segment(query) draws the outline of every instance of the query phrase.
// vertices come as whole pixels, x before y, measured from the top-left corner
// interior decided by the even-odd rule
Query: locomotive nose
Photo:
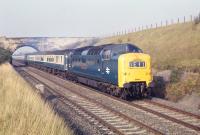
[[[150,60],[150,56],[146,54],[140,53],[127,53],[129,54],[124,54],[120,56],[118,61],[119,71],[118,70],[119,78],[119,84],[122,88],[124,84],[141,82],[146,84],[147,87],[152,80],[151,69]]]

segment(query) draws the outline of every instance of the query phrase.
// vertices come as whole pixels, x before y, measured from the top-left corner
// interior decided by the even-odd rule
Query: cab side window
[[[111,50],[107,50],[109,49],[105,50],[104,50],[102,54],[102,58],[105,60],[110,60],[111,58]]]

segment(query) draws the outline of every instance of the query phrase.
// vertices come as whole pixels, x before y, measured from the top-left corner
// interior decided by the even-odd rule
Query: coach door
[[[65,65],[64,63],[65,67],[65,70],[68,70],[69,64],[68,66],[69,60],[68,59],[68,55],[66,53],[65,58]]]
[[[111,74],[110,76],[111,70],[111,65],[110,61],[111,57],[111,50],[109,49],[105,49],[104,51],[103,49],[102,56],[102,67],[101,71],[102,77],[109,81],[111,80]]]

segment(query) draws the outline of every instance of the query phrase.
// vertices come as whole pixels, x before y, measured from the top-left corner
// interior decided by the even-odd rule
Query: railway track
[[[108,97],[120,102],[122,102],[128,105],[142,110],[157,116],[173,122],[179,124],[188,128],[192,130],[197,131],[197,134],[199,134],[200,128],[199,122],[200,123],[199,115],[196,115],[168,106],[148,100],[135,102],[130,102],[122,100],[118,98],[113,97],[109,95],[98,91],[99,93],[103,94]],[[110,118],[114,118],[114,116],[118,116],[117,114],[113,113],[110,117]],[[139,129],[144,129],[144,126],[146,129],[146,125],[142,125],[143,128],[140,127]],[[151,128],[149,130],[153,133],[155,129]],[[89,105],[89,108],[91,108],[94,110],[98,109],[96,108],[92,108],[92,106],[90,107]],[[84,106],[84,105],[83,104],[79,104],[80,106]],[[98,101],[93,101],[90,101],[94,103]],[[139,125],[143,123],[140,122],[138,123]],[[98,117],[102,118],[102,116],[100,116]],[[145,133],[147,132],[143,131],[145,135]],[[35,71],[32,72],[36,73]],[[106,107],[105,105],[102,106]],[[87,97],[86,97],[84,98],[89,98]],[[84,107],[87,107],[87,104],[86,106]],[[88,111],[91,112],[91,110]],[[127,121],[129,121],[128,118]],[[159,132],[158,132],[159,134],[161,133]],[[122,112],[121,114],[123,115]],[[109,109],[108,107],[107,109]],[[134,127],[133,129],[135,129]],[[109,119],[109,116],[108,117]],[[119,120],[120,122],[120,119]]]
[[[139,106],[143,108],[145,108],[145,110],[149,110],[148,111],[161,116],[165,118],[176,122],[177,123],[181,124],[192,129],[197,130],[195,131],[200,131],[200,116],[198,115],[193,114],[188,112],[177,109],[166,105],[162,104],[149,100],[144,100],[146,101],[139,101],[133,104]]]
[[[91,99],[86,96],[83,96],[82,94],[74,92],[73,90],[67,89],[61,86],[55,85],[57,84],[50,83],[44,79],[43,78],[42,84],[44,84],[48,91],[66,105],[71,107],[72,108],[81,115],[85,117],[91,122],[92,122],[99,125],[106,134],[110,134],[129,135],[138,134],[142,135],[151,134],[162,134],[161,132],[154,129],[138,121],[112,109],[102,104],[101,103]],[[26,79],[29,78],[29,80],[42,83],[41,82],[41,80],[36,79],[38,78],[33,77],[33,73],[31,74],[25,71],[21,71],[21,73]],[[66,92],[67,90],[67,95],[68,96],[64,96],[66,93],[65,94],[62,92]]]

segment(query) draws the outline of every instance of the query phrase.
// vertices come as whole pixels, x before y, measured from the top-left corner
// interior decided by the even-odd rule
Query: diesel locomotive
[[[151,59],[149,55],[144,53],[136,45],[125,43],[127,44],[109,44],[97,46],[90,46],[74,49],[68,50],[70,49],[60,51],[42,52],[32,53],[26,55],[25,60],[26,64],[32,66],[42,69],[54,74],[58,74],[62,76],[67,79],[71,80],[91,86],[97,88],[102,91],[110,94],[116,96],[120,97],[124,99],[135,97],[147,97],[151,94],[152,84]]]

